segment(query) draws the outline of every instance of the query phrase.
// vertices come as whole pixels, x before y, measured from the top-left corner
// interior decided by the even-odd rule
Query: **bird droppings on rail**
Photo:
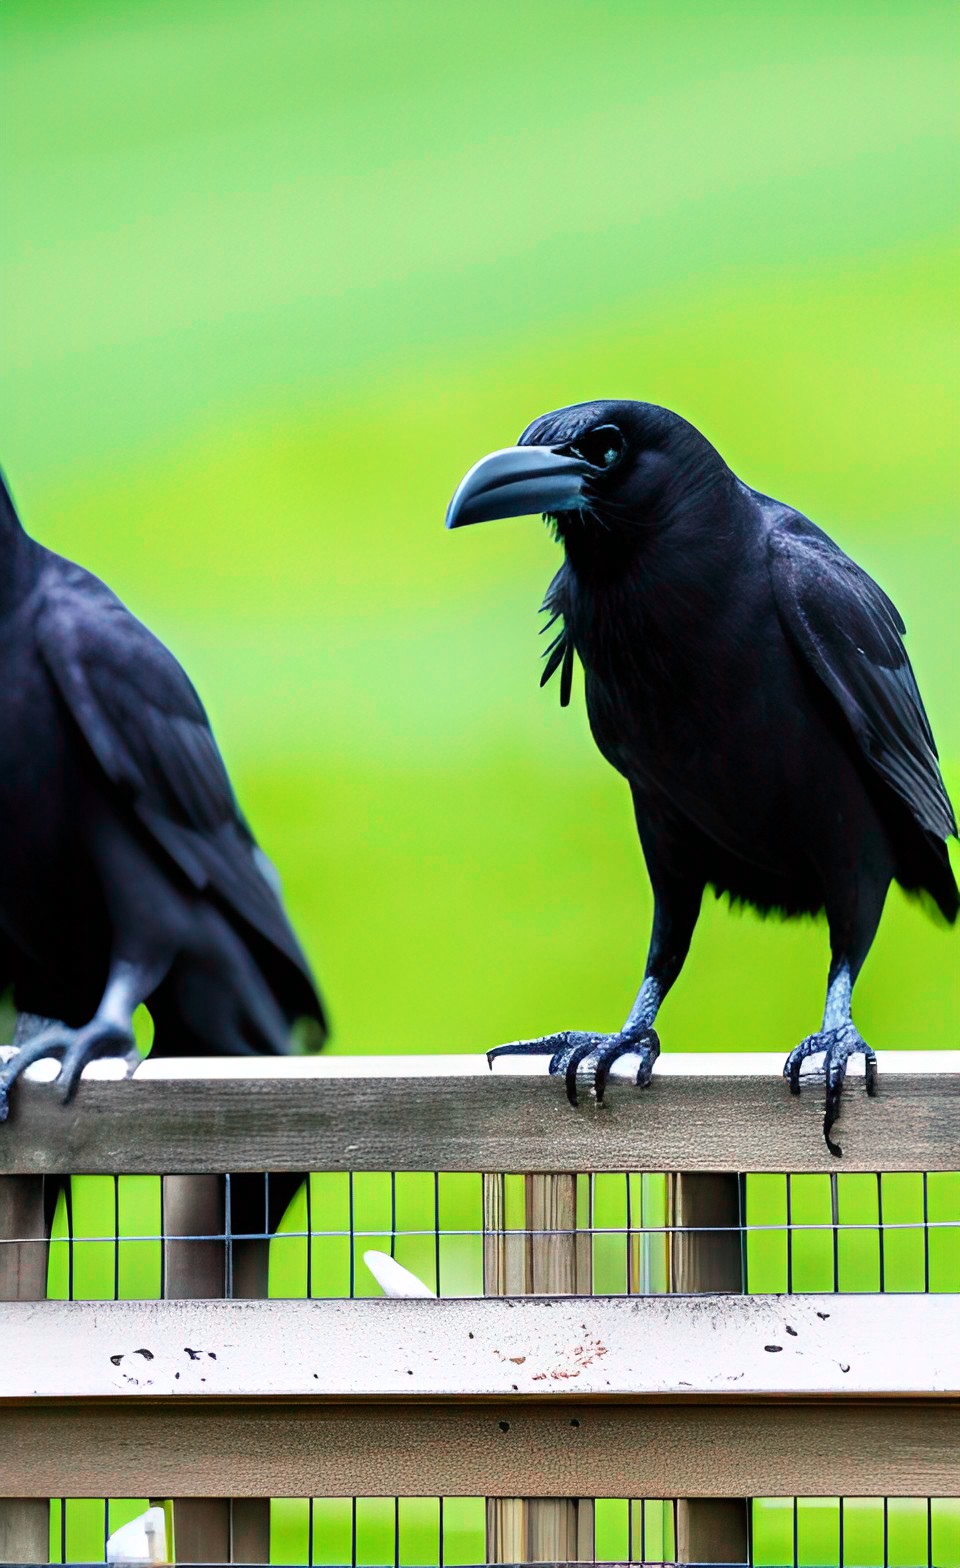
[[[502,1419],[498,1424],[500,1430],[505,1433],[510,1430],[510,1422]]]
[[[772,1353],[776,1353],[780,1352],[784,1349],[781,1345],[773,1344],[768,1344],[764,1346],[765,1351]]]
[[[842,1373],[849,1373],[850,1369],[850,1365],[848,1364],[838,1363],[839,1366]]]
[[[792,1337],[798,1337],[798,1331],[794,1328],[788,1324],[789,1325],[785,1325],[785,1330],[788,1335]]]
[[[825,1321],[831,1316],[828,1312],[818,1311],[816,1315],[820,1319]]]
[[[154,1353],[148,1349],[140,1348],[132,1352],[138,1355],[149,1361],[154,1359]]]
[[[109,1359],[114,1366],[119,1366],[123,1358],[123,1353],[111,1355]]]
[[[200,1359],[202,1352],[198,1350],[195,1350],[189,1347],[184,1347],[184,1353],[186,1353],[192,1361],[196,1361]]]

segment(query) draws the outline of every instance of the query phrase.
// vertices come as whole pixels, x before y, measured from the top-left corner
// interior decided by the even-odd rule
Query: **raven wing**
[[[875,582],[812,523],[796,514],[771,530],[768,542],[768,563],[779,616],[790,639],[838,703],[865,758],[908,807],[920,827],[940,840],[957,832],[956,821],[940,774],[936,745],[903,642],[904,624],[895,606]]]
[[[80,567],[50,554],[43,576],[43,595],[36,625],[39,650],[51,677],[106,777],[135,813],[159,847],[198,890],[209,890],[231,915],[253,930],[300,974],[291,976],[298,1012],[325,1022],[306,959],[279,902],[276,876],[243,818],[199,696],[174,656],[101,581]]]

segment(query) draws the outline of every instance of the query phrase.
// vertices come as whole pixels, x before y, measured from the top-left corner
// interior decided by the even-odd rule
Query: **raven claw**
[[[641,1059],[635,1082],[641,1088],[649,1084],[653,1068],[660,1051],[659,1037],[651,1027],[634,1032],[609,1034],[581,1031],[565,1031],[530,1040],[513,1042],[487,1051],[487,1062],[492,1069],[495,1057],[511,1055],[550,1055],[549,1074],[564,1077],[567,1097],[572,1105],[578,1104],[578,1088],[582,1086],[594,1095],[598,1104],[602,1104],[611,1067],[618,1058],[628,1054],[638,1054]],[[581,1073],[582,1063],[588,1063],[587,1068]]]
[[[875,1052],[868,1046],[852,1022],[848,1021],[835,1028],[810,1035],[792,1050],[786,1060],[783,1071],[790,1084],[791,1094],[801,1093],[800,1072],[803,1061],[816,1054],[824,1054],[823,1074],[826,1080],[826,1093],[823,1135],[830,1153],[838,1158],[842,1156],[842,1147],[831,1138],[830,1133],[840,1114],[841,1098],[849,1057],[862,1053],[866,1059],[866,1093],[871,1097],[876,1095],[878,1071]]]
[[[10,1092],[17,1079],[35,1062],[45,1058],[59,1059],[61,1064],[56,1083],[63,1104],[72,1099],[84,1069],[89,1062],[111,1056],[127,1060],[129,1073],[139,1064],[140,1058],[131,1032],[115,1024],[95,1019],[80,1029],[73,1029],[57,1022],[24,1044],[0,1074],[0,1124],[8,1119]]]

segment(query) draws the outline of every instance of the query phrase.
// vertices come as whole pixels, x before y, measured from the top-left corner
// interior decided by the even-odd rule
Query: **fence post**
[[[266,1297],[269,1240],[244,1241],[234,1249],[226,1240],[226,1180],[221,1175],[163,1176],[164,1258],[164,1295],[166,1299],[219,1298],[227,1296]],[[177,1560],[201,1563],[269,1563],[270,1498],[181,1498],[173,1500],[174,1543]]]
[[[483,1175],[484,1239],[484,1294],[489,1296],[591,1294],[591,1236],[577,1231],[577,1178],[575,1174],[529,1175],[523,1178],[523,1234],[509,1234],[506,1224],[506,1177],[500,1173]],[[486,1506],[487,1561],[491,1563],[594,1561],[593,1499],[488,1498]]]
[[[745,1261],[742,1225],[741,1178],[736,1175],[705,1173],[676,1173],[668,1176],[668,1224],[684,1228],[669,1232],[669,1289],[676,1293],[742,1293],[745,1282]],[[676,1550],[679,1563],[750,1563],[750,1500],[742,1498],[678,1499],[676,1521]]]
[[[37,1176],[9,1176],[0,1178],[0,1302],[45,1300],[47,1285],[47,1229],[45,1209],[44,1178]],[[49,1503],[46,1499],[0,1497],[0,1563],[46,1562],[49,1557],[50,1536]]]

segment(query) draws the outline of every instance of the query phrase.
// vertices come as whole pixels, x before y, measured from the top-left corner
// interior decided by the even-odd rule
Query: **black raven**
[[[59,1090],[69,1100],[88,1061],[112,1055],[137,1065],[131,1017],[142,1002],[152,1014],[157,1055],[280,1053],[289,1049],[293,1022],[304,1018],[317,1044],[326,1036],[325,1014],[303,953],[284,914],[274,873],[242,816],[198,695],[174,657],[100,580],[29,538],[0,477],[0,668],[0,716],[5,748],[0,786],[0,988],[11,987],[19,1014],[18,1051],[0,1074],[0,1122],[7,1117],[11,1087],[27,1066],[45,1056],[60,1059]]]
[[[614,1035],[569,1031],[499,1047],[499,1054],[551,1054],[550,1071],[565,1074],[568,1096],[575,1102],[579,1067],[601,1101],[611,1065],[621,1054],[639,1053],[638,1084],[647,1084],[660,1047],[653,1021],[685,960],[706,885],[733,899],[789,916],[826,911],[832,957],[822,1027],[789,1053],[784,1071],[796,1093],[803,1060],[823,1053],[827,1087],[824,1133],[830,1152],[848,1057],[865,1054],[867,1092],[876,1092],[876,1059],[851,1020],[851,992],[877,930],[890,880],[932,899],[950,923],[960,907],[945,840],[957,826],[940,774],[933,736],[903,644],[904,623],[885,593],[811,521],[739,481],[704,435],[671,410],[632,401],[596,401],[561,409],[533,421],[515,446],[485,457],[464,477],[447,511],[447,527],[539,512],[552,521],[566,556],[542,606],[558,626],[540,684],[560,669],[561,703],[569,702],[575,653],[581,660],[591,732],[602,754],[628,781],[654,897],[653,929],[643,982],[623,1029]]]

